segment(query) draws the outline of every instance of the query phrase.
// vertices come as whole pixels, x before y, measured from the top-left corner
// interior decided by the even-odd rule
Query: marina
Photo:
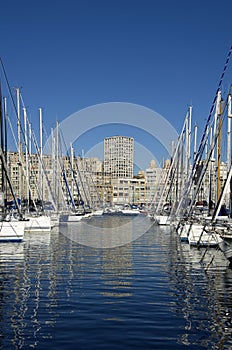
[[[230,41],[230,4],[221,7],[213,3],[160,2],[118,1],[114,4],[76,1],[38,4],[4,3],[3,9],[10,7],[2,19],[7,36],[1,52],[7,59],[0,58],[0,350],[48,349],[119,350],[232,349],[232,111],[232,47],[225,49],[227,34]],[[224,52],[224,62],[219,67]]]
[[[5,109],[1,109],[0,138],[1,176],[0,207],[1,211],[0,232],[0,348],[12,350],[33,348],[44,349],[126,349],[138,348],[153,349],[232,349],[232,312],[231,308],[232,290],[232,257],[231,180],[231,88],[223,98],[220,81],[204,131],[197,144],[196,129],[192,130],[192,106],[188,109],[181,133],[173,146],[172,156],[159,169],[153,159],[146,171],[140,170],[134,176],[134,138],[126,136],[112,136],[104,139],[104,160],[75,156],[73,144],[64,149],[65,142],[62,138],[62,127],[57,123],[51,138],[51,155],[43,151],[42,112],[40,108],[40,137],[38,143],[27,115],[20,90],[16,90],[18,139],[17,152],[9,152],[4,141],[8,138]],[[227,162],[222,162],[225,150],[221,150],[222,133],[227,131]],[[19,124],[21,108],[23,112],[23,123]],[[231,47],[227,58],[225,70],[232,51]],[[34,143],[34,154],[32,150],[32,139]]]
[[[231,314],[232,286],[232,271],[228,266],[228,261],[219,249],[211,248],[206,254],[204,248],[198,249],[180,241],[178,235],[168,227],[155,225],[146,217],[107,216],[89,218],[87,226],[92,228],[91,232],[87,229],[85,233],[93,236],[93,241],[98,239],[99,227],[122,227],[130,223],[131,235],[138,238],[126,244],[109,249],[90,247],[75,241],[74,228],[70,239],[67,227],[61,231],[56,227],[49,233],[25,233],[24,241],[20,243],[9,243],[1,244],[0,273],[1,296],[0,301],[0,349],[24,349],[28,348],[47,349],[57,349],[63,346],[69,349],[100,349],[104,348],[121,349],[143,348],[148,349],[183,349],[187,347],[193,349],[230,349],[232,345],[231,335],[232,327]],[[141,227],[150,227],[142,235],[138,231],[138,223],[132,220],[141,220]],[[81,223],[71,223],[72,228]]]

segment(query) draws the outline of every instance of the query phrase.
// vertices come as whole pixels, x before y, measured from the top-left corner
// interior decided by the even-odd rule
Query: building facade
[[[134,139],[130,137],[122,136],[112,136],[114,137],[104,138],[104,172],[110,174],[112,179],[123,178],[132,178],[133,176],[134,149]]]
[[[158,200],[159,196],[164,184],[164,175],[168,171],[164,168],[159,167],[154,160],[151,160],[151,161],[148,167],[145,172],[146,188],[146,205],[156,204],[156,200]]]
[[[112,179],[113,202],[112,204],[115,206],[121,206],[132,205],[141,206],[145,205],[146,199],[146,190],[145,179],[143,178],[130,178],[132,179],[124,178],[120,178],[116,179]]]

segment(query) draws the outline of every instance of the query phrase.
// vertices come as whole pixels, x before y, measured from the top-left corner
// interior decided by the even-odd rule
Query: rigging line
[[[3,72],[7,87],[9,93],[13,106],[14,111],[16,115],[16,118],[18,118],[18,114],[17,107],[15,103],[14,99],[10,86],[6,71],[1,57],[0,58],[0,62]],[[25,137],[21,123],[20,124],[20,130],[23,136],[24,141],[25,143]],[[22,95],[21,98],[22,100]],[[21,96],[21,93],[20,94]]]
[[[59,131],[59,134],[57,139],[57,143],[58,153],[60,154],[61,151],[61,157],[59,156],[57,160],[57,166],[61,167],[60,168],[60,170],[63,175],[64,180],[65,180],[64,176],[65,166],[64,168],[63,150],[63,145],[61,144],[62,140],[61,138],[63,137],[62,133],[60,129],[56,131]],[[63,200],[66,204],[66,200],[64,196],[65,195],[63,190],[62,187],[62,182],[60,178],[59,183],[59,187],[61,188],[62,198],[63,196]],[[77,187],[78,192],[78,196],[80,196],[79,188]],[[63,141],[64,143],[64,145],[67,149],[65,142]],[[75,204],[73,201],[74,207],[75,210]],[[74,178],[76,184],[76,180],[74,176]],[[55,128],[58,128],[58,124],[57,127]],[[70,160],[69,161],[70,163]]]
[[[230,93],[230,91],[229,91],[226,102],[225,102],[222,113],[222,124],[220,125],[219,126],[216,134],[212,141],[208,155],[207,159],[205,161],[198,181],[191,200],[191,204],[189,208],[186,212],[188,217],[192,214],[193,206],[193,204],[196,198],[198,192],[202,183],[205,172],[207,168],[213,152],[213,150],[215,146],[221,130],[223,125],[223,121],[224,121],[226,117],[225,112],[226,107],[228,103],[228,97]]]
[[[12,102],[14,111],[16,115],[16,118],[18,118],[18,113],[17,109],[12,92],[10,86],[9,82],[4,65],[1,56],[0,58],[0,63],[3,71],[4,77],[6,81],[7,88]],[[23,138],[24,144],[26,144],[25,140],[25,136],[23,128],[20,121],[20,130]],[[22,107],[26,108],[22,97],[21,91],[20,94],[20,98],[22,103]]]
[[[70,189],[70,188],[67,177],[67,170],[65,167],[63,156],[63,150],[61,142],[63,141],[65,149],[66,149],[66,154],[68,162],[69,165],[71,166],[71,163],[69,155],[67,146],[66,145],[62,131],[62,130],[59,129],[59,138],[58,140],[59,144],[58,146],[60,150],[61,148],[61,156],[59,159],[59,164],[62,172],[63,178],[65,182],[67,192],[71,201],[71,203],[75,211],[77,209],[74,201],[73,194]],[[71,167],[71,171],[76,185],[77,185],[73,168]],[[77,188],[78,192],[78,196],[79,194],[79,188]]]
[[[211,120],[212,115],[216,102],[218,93],[221,87],[225,73],[227,69],[229,62],[232,51],[232,47],[231,45],[229,52],[228,51],[226,62],[225,62],[223,70],[219,81],[217,89],[215,95],[210,111],[206,124],[203,135],[202,136],[200,144],[199,151],[200,151],[203,146],[203,144],[204,138],[207,133],[207,129],[210,123],[210,118]]]
[[[33,128],[32,130],[32,139],[34,143],[34,146],[36,150],[38,157],[39,162],[42,167],[42,168],[44,175],[47,187],[49,191],[49,193],[51,197],[52,204],[56,212],[57,208],[55,204],[55,200],[54,195],[52,191],[51,186],[47,173],[45,169],[45,166],[43,160],[41,158],[40,151],[39,153],[39,148],[35,135]]]
[[[7,168],[5,159],[3,151],[1,147],[0,148],[0,158],[2,162],[3,166],[3,170],[5,173],[8,183],[9,186],[17,208],[18,212],[20,216],[21,219],[22,217],[22,212],[13,188],[13,185],[10,177],[9,170]]]
[[[12,137],[16,147],[17,149],[17,142],[15,134],[13,128],[10,118],[8,117],[7,121],[9,125],[11,133],[12,133]],[[19,160],[22,165],[24,162],[21,154]],[[30,191],[31,189],[28,179],[26,177],[27,184],[29,185]],[[24,171],[24,167],[23,170],[23,174],[25,175]],[[34,171],[33,174],[35,175]]]
[[[0,144],[3,151],[4,157],[6,157],[4,150],[5,152],[4,147],[3,124],[3,116],[2,99],[2,93],[1,84],[0,87]],[[5,186],[5,182],[4,173],[2,170],[1,179],[1,191],[4,192]]]
[[[67,208],[66,198],[65,200],[65,195],[64,191],[62,187],[62,179],[60,175],[61,175],[63,170],[64,164],[62,149],[60,134],[59,123],[57,122],[56,130],[56,134],[55,155],[55,163],[57,175],[56,180],[56,182],[58,185],[59,194],[57,191],[58,200],[60,195],[61,194],[63,202],[66,206]],[[59,171],[58,173],[58,169],[59,167]]]
[[[13,96],[10,86],[9,82],[4,65],[1,56],[0,58],[0,62],[3,72],[6,82],[6,83],[10,96],[17,118],[18,116],[17,109]],[[56,211],[56,207],[52,192],[51,191],[51,190],[48,178],[47,179],[47,174],[45,173],[46,182],[49,189],[50,194],[52,198],[53,205]],[[39,154],[39,148],[37,144],[35,136],[33,131],[32,135],[35,147],[38,154]],[[20,124],[20,129],[23,137],[24,145],[25,143],[25,136],[21,123]],[[21,92],[20,95],[21,101],[24,107],[25,108],[22,97]],[[44,167],[42,163],[43,170],[44,172]],[[41,163],[40,156],[39,158],[39,159]]]
[[[207,132],[207,129],[210,124],[211,119],[213,111],[214,110],[217,99],[218,92],[219,92],[221,87],[224,76],[229,63],[230,58],[232,51],[232,45],[228,53],[225,65],[224,66],[223,71],[220,78],[216,92],[212,105],[210,111],[206,124],[201,140],[199,144],[199,148],[196,156],[196,160],[197,162],[198,160],[198,158],[202,155],[204,148],[204,140],[206,136]],[[197,163],[196,161],[195,163],[195,164]]]
[[[223,80],[224,76],[228,66],[232,52],[232,45],[227,55],[227,57],[218,85],[216,92],[210,111],[205,127],[199,146],[193,165],[189,178],[186,184],[186,189],[184,193],[183,199],[187,196],[189,192],[191,187],[190,185],[192,181],[193,177],[194,178],[198,163],[203,153],[205,145],[205,139],[207,134],[207,130],[210,124],[213,111],[214,110],[217,99],[218,91],[219,93]],[[179,204],[178,208],[178,210],[183,203],[183,200],[181,200]]]
[[[80,186],[79,186],[77,178],[75,174],[74,168],[72,168],[69,153],[68,148],[66,144],[62,130],[60,130],[60,135],[63,142],[64,146],[66,150],[66,154],[68,158],[69,165],[71,166],[72,172],[72,173],[76,187],[78,193],[78,197],[79,201],[83,202],[83,205],[82,205],[84,208],[84,200],[80,190]],[[87,195],[85,187],[83,182],[82,177],[77,160],[74,159],[77,170],[79,176],[79,180],[84,194],[85,199],[88,205],[90,206],[90,202]],[[89,195],[90,197],[90,192]]]
[[[0,56],[0,61],[2,68],[3,72],[6,82],[6,83],[8,90],[9,93],[14,107],[14,109],[16,113],[17,116],[17,110],[15,102],[13,96],[10,86],[8,78],[6,72],[3,62],[1,57]]]

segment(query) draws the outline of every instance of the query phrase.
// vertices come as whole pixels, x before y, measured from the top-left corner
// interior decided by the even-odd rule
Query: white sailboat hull
[[[3,221],[1,222],[0,223],[0,242],[14,241],[18,242],[22,241],[24,237],[25,223],[24,221]]]
[[[77,222],[81,221],[84,216],[85,215],[68,215],[67,220],[67,222]]]
[[[179,226],[177,230],[178,235],[179,235],[182,242],[187,242],[189,241],[188,236],[189,238],[190,224],[188,223],[184,223],[184,224]]]
[[[204,225],[200,224],[192,224],[189,233],[188,239],[191,246],[217,246],[221,241],[222,240],[219,235],[205,228]]]
[[[95,216],[99,216],[103,215],[104,210],[103,209],[100,209],[93,211],[92,215]]]
[[[72,214],[61,214],[60,217],[59,222],[62,223],[68,223],[77,222],[81,221],[84,216],[84,214],[82,215],[74,213]]]
[[[154,219],[157,224],[160,225],[168,225],[170,224],[169,217],[170,216],[164,215],[154,215]]]
[[[43,216],[33,217],[29,217],[28,220],[25,225],[25,231],[28,232],[50,232],[51,230],[51,219],[49,216],[41,215]]]
[[[135,216],[140,214],[140,211],[137,209],[122,209],[121,212],[124,216],[125,215]]]

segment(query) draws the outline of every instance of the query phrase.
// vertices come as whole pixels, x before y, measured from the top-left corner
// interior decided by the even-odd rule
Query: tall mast
[[[228,116],[227,133],[227,167],[228,171],[229,171],[231,163],[231,120],[232,116],[231,111],[231,96],[229,93],[228,98]]]
[[[56,150],[56,170],[55,168],[56,176],[56,180],[55,184],[56,190],[57,208],[59,207],[60,192],[59,189],[60,184],[59,183],[60,179],[59,168],[59,124],[57,120],[56,127],[56,146],[55,144]]]
[[[74,173],[73,175],[74,169],[74,152],[73,147],[71,142],[70,146],[70,150],[71,164],[71,189],[72,196],[74,197]]]
[[[222,118],[223,102],[225,102],[221,99],[220,98],[219,110],[218,121],[218,125],[219,131],[217,143],[217,200],[219,200],[221,192],[221,149],[222,131]]]
[[[26,191],[27,207],[28,212],[29,210],[29,171],[28,150],[28,143],[27,126],[27,118],[26,109],[24,106],[23,110],[24,120],[24,128],[25,146],[25,153],[26,171]]]
[[[56,178],[55,173],[55,144],[54,131],[52,127],[51,129],[51,149],[52,165],[52,191],[55,197],[56,195],[56,189],[55,182]]]
[[[185,174],[187,180],[189,173],[190,162],[191,154],[191,132],[192,114],[192,106],[189,106],[188,112],[186,118],[186,136],[185,141],[186,145],[185,160]]]
[[[191,157],[191,141],[192,125],[192,106],[190,106],[189,109],[189,120],[188,127],[189,125],[188,132],[188,137],[187,135],[188,139],[188,176],[189,174],[190,161]]]
[[[40,193],[41,199],[43,202],[43,162],[43,153],[42,155],[43,147],[43,129],[42,112],[42,108],[39,108],[39,112],[40,130],[40,163],[40,177],[39,181],[40,187]]]
[[[208,208],[208,216],[210,216],[212,207],[213,206],[213,202],[212,193],[215,188],[214,186],[213,188],[212,178],[214,166],[213,165],[215,161],[215,160],[212,155],[211,155],[209,163],[208,171],[209,181],[209,190],[208,203],[209,201]],[[209,148],[210,150],[212,145],[213,139],[213,130],[211,125],[209,128]]]
[[[7,119],[8,115],[7,108],[7,100],[5,96],[4,99],[4,148],[3,150],[5,158],[6,165],[8,166],[8,161],[7,144]],[[7,184],[5,184],[5,197],[7,201]]]
[[[3,123],[2,106],[2,97],[1,84],[0,86],[0,129],[1,127],[0,134],[1,139],[0,141],[0,145],[2,153],[1,160],[1,185],[0,202],[1,212],[4,212],[4,175],[5,177],[4,170],[4,155],[5,157],[3,150],[3,143],[4,145],[3,136]]]
[[[20,113],[20,89],[18,88],[16,88],[17,109],[17,122],[18,140],[18,196],[20,200],[19,207],[21,207],[21,201],[22,187],[21,178],[22,174],[21,163],[21,125],[20,118],[21,120]]]
[[[5,96],[4,99],[4,149],[6,160],[7,162],[7,119],[8,115],[7,106],[7,100]]]
[[[194,129],[194,160],[195,160],[197,153],[197,127],[195,124]]]
[[[185,125],[185,177],[187,180],[188,172],[188,168],[189,152],[188,154],[189,150],[189,109],[186,116]]]
[[[228,106],[227,115],[228,119],[227,130],[227,171],[229,174],[229,170],[231,167],[231,120],[232,116],[231,111],[231,94],[229,94],[228,97]],[[229,191],[229,201],[228,199],[230,214],[230,218],[232,214],[232,178],[230,178]]]

